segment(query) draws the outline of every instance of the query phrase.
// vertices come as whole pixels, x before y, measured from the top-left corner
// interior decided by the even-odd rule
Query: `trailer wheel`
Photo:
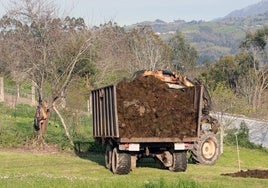
[[[187,160],[186,151],[183,151],[179,152],[175,152],[172,154],[173,158],[173,162],[171,167],[169,167],[169,170],[175,172],[182,172],[186,171],[187,167]]]
[[[107,144],[106,148],[105,157],[105,164],[107,169],[111,170],[112,168],[112,146],[108,144]]]
[[[207,165],[211,165],[215,164],[219,156],[218,142],[214,133],[210,132],[203,135],[195,142],[192,150],[191,151],[191,157],[193,162],[199,164]]]
[[[119,153],[118,148],[114,148],[112,154],[112,172],[115,174],[120,174],[120,175],[124,174],[128,174],[130,172],[131,166],[131,159],[130,154],[124,153]]]

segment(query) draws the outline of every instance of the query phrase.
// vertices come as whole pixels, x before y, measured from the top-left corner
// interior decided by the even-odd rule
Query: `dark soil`
[[[233,173],[221,174],[224,176],[239,177],[250,178],[255,178],[268,179],[268,170],[251,170],[243,171],[243,170],[235,173]]]
[[[131,81],[122,81],[117,84],[117,104],[119,128],[119,132],[120,136],[129,138],[133,137],[137,137],[141,138],[146,137],[177,137],[181,138],[188,137],[192,137],[197,135],[197,110],[195,109],[194,102],[195,88],[193,87],[181,89],[172,89],[164,82],[152,76],[140,76]]]

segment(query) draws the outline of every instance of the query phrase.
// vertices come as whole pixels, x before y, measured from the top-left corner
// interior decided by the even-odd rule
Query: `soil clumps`
[[[118,120],[120,137],[125,137],[129,138],[136,137],[140,138],[153,137],[177,137],[181,138],[188,137],[195,137],[197,134],[197,125],[198,115],[194,99],[195,91],[195,87],[191,87],[180,89],[172,89],[164,82],[152,76],[137,76],[134,80],[128,81],[122,81],[118,83],[116,87],[117,99]]]
[[[234,173],[221,174],[224,176],[238,177],[251,178],[255,178],[268,179],[268,170],[260,170],[256,169],[254,170],[250,170],[244,171],[242,170],[238,172]]]

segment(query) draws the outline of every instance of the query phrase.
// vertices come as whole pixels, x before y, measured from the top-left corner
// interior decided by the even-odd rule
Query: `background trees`
[[[127,32],[122,28],[111,22],[109,22],[101,26],[94,28],[91,32],[95,34],[92,39],[93,43],[93,47],[95,60],[94,64],[96,69],[96,74],[92,78],[92,85],[91,89],[95,87],[99,87],[113,83],[124,77],[130,76],[127,71],[128,67],[131,61],[130,55],[131,57],[130,50],[128,43],[129,41]]]
[[[163,42],[159,36],[154,33],[151,27],[147,26],[140,26],[130,31],[129,37],[130,39],[129,43],[130,51],[132,55],[130,56],[131,60],[129,65],[128,66],[128,72],[132,73],[141,70],[171,69],[172,67],[170,63],[170,52],[167,45]]]
[[[58,114],[66,131],[66,134],[69,138],[68,130],[60,112],[57,108],[58,102],[64,104],[68,87],[74,77],[82,72],[90,72],[90,59],[88,54],[88,50],[91,44],[91,33],[87,29],[82,19],[71,19],[67,17],[64,21],[55,16],[55,8],[50,1],[32,0],[21,0],[19,4],[14,3],[13,9],[9,11],[7,15],[1,20],[1,39],[7,43],[2,48],[8,55],[3,57],[2,61],[8,64],[8,70],[11,76],[19,81],[28,80],[34,81],[38,96],[38,100],[40,104],[44,101],[48,102],[50,107]],[[88,70],[83,69],[83,64]],[[76,68],[80,65],[80,69]]]
[[[238,65],[233,56],[226,56],[220,58],[219,61],[214,64],[213,68],[210,68],[208,72],[204,73],[204,74],[211,89],[215,89],[217,87],[218,83],[223,83],[224,85],[225,86],[229,88],[235,89],[237,81],[237,69]]]
[[[1,45],[1,74],[8,75],[17,82],[30,81],[34,83],[37,92],[39,105],[45,101],[49,103],[49,107],[57,114],[62,123],[68,137],[73,145],[68,128],[68,114],[77,114],[72,105],[73,98],[72,90],[80,91],[79,101],[85,102],[89,97],[90,90],[116,81],[120,78],[131,75],[133,70],[146,69],[156,69],[167,68],[169,64],[169,52],[167,47],[163,41],[148,28],[134,30],[130,32],[126,32],[125,30],[110,22],[99,27],[87,28],[83,19],[66,17],[65,19],[59,18],[56,12],[56,8],[52,1],[34,0],[20,0],[19,2],[15,1],[11,1],[12,9],[2,18],[0,23],[1,31],[0,39],[3,45]],[[39,130],[39,134],[45,134]],[[76,86],[80,85],[79,90]]]
[[[166,43],[148,26],[139,26],[129,31],[111,22],[105,24],[98,27],[88,28],[82,18],[73,18],[69,17],[61,18],[57,15],[56,6],[50,0],[20,0],[11,2],[12,8],[0,21],[0,74],[11,78],[18,83],[27,81],[34,82],[39,101],[47,101],[60,118],[68,136],[68,118],[85,110],[90,91],[95,88],[116,82],[125,77],[130,77],[135,71],[146,69],[152,70],[159,69],[167,69],[177,71],[191,77],[198,76],[205,68],[201,65],[196,64],[198,55],[197,51],[186,41],[182,33],[178,32]],[[249,33],[241,43],[241,52],[233,56],[226,56],[221,58],[203,74],[202,78],[209,87],[215,103],[216,110],[241,113],[235,106],[240,106],[246,98],[247,104],[243,108],[245,113],[249,113],[248,107],[257,112],[263,108],[268,85],[267,76],[268,72],[267,63],[267,43],[268,28],[264,27],[254,33]],[[199,71],[194,72],[195,68]]]
[[[249,80],[253,83],[252,96],[252,105],[254,112],[262,107],[262,99],[264,92],[268,87],[268,72],[267,51],[267,46],[266,48],[268,33],[268,28],[267,26],[263,28],[258,30],[254,33],[248,33],[245,38],[241,43],[241,51],[249,55],[248,56],[247,61],[243,62],[249,64],[248,67],[252,68],[248,70],[248,74],[251,79]]]
[[[185,39],[182,33],[178,31],[177,31],[174,36],[171,37],[168,42],[168,45],[171,51],[171,55],[172,63],[173,66],[176,71],[180,71],[182,73],[188,73],[192,71],[188,71],[194,68],[197,64],[198,54],[195,48],[190,45]]]
[[[233,57],[234,56],[227,56],[223,57],[210,68],[207,72],[203,74],[204,79],[211,89],[212,91],[219,84],[223,84],[228,88],[232,89],[233,94],[240,98],[245,98],[247,102],[247,106],[241,109],[249,109],[248,106],[250,106],[251,112],[256,113],[259,115],[267,113],[265,110],[264,105],[265,105],[264,101],[267,101],[268,75],[267,50],[266,43],[268,30],[265,26],[264,28],[258,30],[254,33],[248,33],[245,38],[241,43],[241,51]],[[214,99],[216,102],[217,98]]]

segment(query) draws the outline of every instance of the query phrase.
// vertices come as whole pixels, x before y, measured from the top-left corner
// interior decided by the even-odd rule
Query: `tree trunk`
[[[257,109],[258,99],[258,95],[259,89],[257,85],[256,84],[253,96],[252,103],[253,110],[255,113]]]
[[[56,107],[54,103],[53,107],[53,111],[54,109],[60,119],[63,126],[65,130],[65,133],[70,142],[73,147],[74,147],[74,144],[69,132],[69,131],[63,118],[61,114]]]
[[[32,105],[35,106],[36,105],[35,92],[35,84],[32,80],[31,93],[31,97]]]

